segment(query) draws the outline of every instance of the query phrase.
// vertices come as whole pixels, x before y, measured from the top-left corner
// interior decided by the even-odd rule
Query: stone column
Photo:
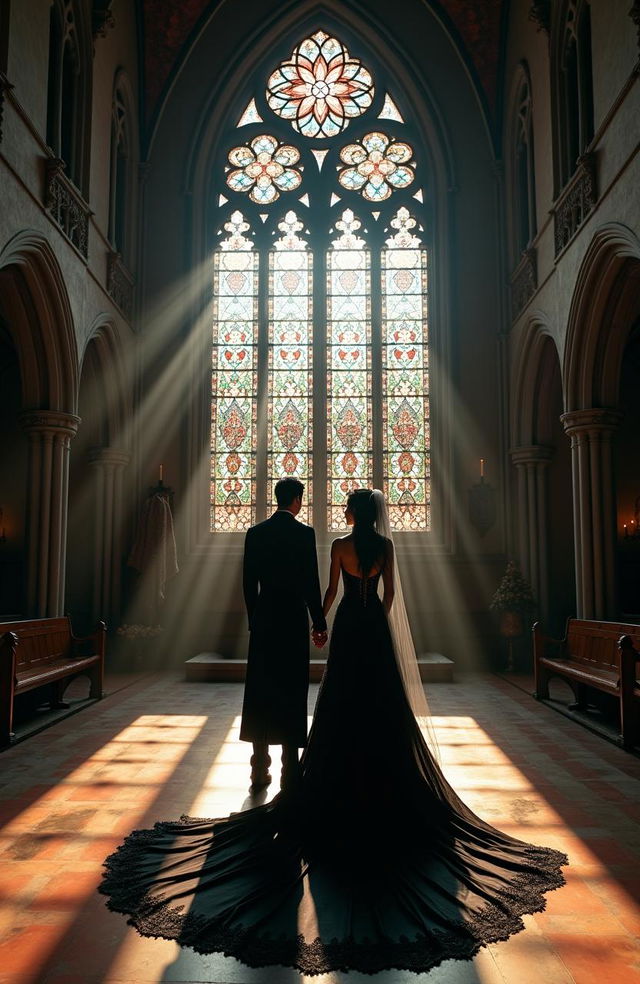
[[[27,610],[32,617],[54,617],[63,614],[65,585],[68,501],[69,458],[70,442],[77,430],[81,418],[61,411],[36,410],[23,412],[19,421],[28,434],[29,448],[27,495]]]
[[[540,613],[543,618],[547,616],[549,608],[548,547],[548,505],[546,471],[554,452],[553,448],[541,445],[530,445],[509,450],[518,475],[518,542],[519,558],[522,572],[529,582],[539,603]]]
[[[95,470],[95,501],[96,517],[94,555],[93,596],[92,612],[94,617],[108,623],[119,618],[121,598],[122,530],[123,523],[122,500],[123,470],[131,458],[127,453],[106,447],[91,449],[89,459]]]
[[[621,413],[607,408],[592,408],[566,412],[561,418],[565,430],[571,441],[574,517],[577,615],[581,618],[609,619],[616,616],[615,558],[616,531],[614,481],[612,458],[612,438],[621,418]]]

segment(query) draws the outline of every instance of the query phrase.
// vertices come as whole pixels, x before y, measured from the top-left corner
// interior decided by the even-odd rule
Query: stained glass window
[[[255,485],[258,286],[258,253],[252,249],[253,242],[245,236],[250,227],[240,212],[235,211],[224,227],[228,235],[214,255],[214,317],[212,383],[211,456],[211,530],[215,532],[246,530],[254,520]]]
[[[227,176],[227,184],[233,191],[248,192],[250,199],[258,204],[269,204],[279,198],[280,192],[292,191],[298,188],[302,180],[300,171],[291,166],[299,161],[300,153],[296,147],[289,145],[283,145],[273,136],[263,134],[253,139],[249,146],[234,147],[228,154],[229,163],[235,167]]]
[[[345,46],[336,38],[319,31],[295,47],[289,59],[281,63],[267,81],[267,101],[270,108],[281,118],[289,121],[297,131],[307,137],[316,138],[332,137],[344,130],[350,120],[363,114],[370,107],[374,93],[372,76],[358,59],[351,57]]]
[[[269,352],[267,492],[270,508],[277,508],[273,491],[276,480],[283,477],[299,478],[305,485],[305,494],[299,519],[304,522],[311,522],[311,510],[313,495],[311,458],[313,433],[312,324],[313,305],[312,284],[312,256],[304,239],[300,237],[303,225],[292,210],[277,227],[281,233],[269,257]]]
[[[320,30],[279,53],[266,67],[260,85],[245,92],[244,110],[221,136],[214,195],[217,236],[214,251],[214,305],[211,434],[211,531],[236,533],[267,517],[275,507],[274,484],[284,476],[298,477],[306,488],[300,520],[312,523],[318,532],[345,532],[344,508],[351,489],[381,486],[388,498],[392,525],[396,531],[423,532],[430,530],[430,427],[427,288],[429,181],[418,135],[397,105],[392,77],[372,72],[373,58],[360,53],[359,44]]]
[[[382,298],[384,493],[387,498],[392,527],[397,530],[424,531],[430,528],[429,390],[427,334],[427,255],[414,231],[417,223],[403,206],[390,223],[394,232],[387,240],[381,255]]]
[[[340,152],[341,160],[350,166],[339,171],[338,180],[343,187],[349,190],[360,191],[363,197],[371,202],[380,202],[389,198],[394,190],[406,188],[414,179],[414,172],[410,162],[414,152],[408,143],[392,142],[386,134],[379,132],[373,132],[365,135],[360,142],[345,146]]]
[[[349,208],[336,223],[338,235],[327,255],[327,434],[328,468],[327,491],[327,524],[330,531],[344,528],[343,514],[347,497],[354,488],[372,486],[371,365],[370,299],[371,294],[370,257],[365,242],[358,234],[361,224]]]

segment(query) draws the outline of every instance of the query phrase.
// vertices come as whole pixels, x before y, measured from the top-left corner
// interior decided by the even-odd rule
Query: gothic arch
[[[617,403],[621,361],[630,325],[640,312],[640,241],[634,232],[622,224],[610,223],[597,230],[586,252],[577,277],[569,314],[563,366],[564,404],[567,411],[600,407],[615,407]]]
[[[550,427],[544,396],[546,383],[553,368],[553,354],[559,360],[556,344],[544,312],[534,312],[528,321],[514,359],[511,386],[512,399],[511,412],[511,444],[513,448],[548,443]]]
[[[93,353],[103,389],[104,403],[106,412],[105,429],[105,444],[124,450],[129,444],[129,436],[127,432],[131,417],[130,387],[122,343],[115,323],[106,315],[98,315],[91,328],[82,355],[81,374],[89,352]]]
[[[72,313],[63,275],[50,243],[36,231],[25,230],[8,242],[0,253],[0,289],[3,295],[7,317],[19,358],[24,405],[25,409],[46,409],[75,413],[78,395],[78,355]]]
[[[115,72],[112,96],[111,151],[109,212],[109,235],[111,243],[121,255],[123,261],[129,270],[133,269],[135,249],[135,222],[137,211],[137,190],[136,169],[139,159],[139,145],[135,95],[129,76],[122,67]]]
[[[519,262],[523,251],[531,243],[537,229],[536,212],[533,114],[533,101],[531,77],[528,64],[524,60],[519,62],[514,71],[507,105],[505,143],[505,159],[507,198],[507,228],[511,266],[515,268]],[[525,174],[519,174],[518,153],[521,147],[525,155],[526,188],[521,187]],[[520,216],[522,195],[524,197],[528,234],[522,235],[520,227],[522,221]]]

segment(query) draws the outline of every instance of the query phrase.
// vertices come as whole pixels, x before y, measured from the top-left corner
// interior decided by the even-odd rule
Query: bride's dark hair
[[[375,564],[382,565],[386,551],[386,539],[375,530],[376,515],[376,507],[370,489],[357,489],[348,496],[347,507],[354,517],[353,538],[359,569],[366,578]]]

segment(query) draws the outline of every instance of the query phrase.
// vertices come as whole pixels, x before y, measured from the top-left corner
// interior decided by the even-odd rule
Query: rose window
[[[237,169],[229,172],[226,179],[228,187],[237,192],[248,192],[250,199],[258,204],[270,204],[278,199],[280,192],[292,191],[298,188],[302,179],[301,172],[289,165],[299,162],[300,152],[293,146],[280,144],[275,137],[264,134],[253,139],[249,146],[234,147],[229,153],[227,161]]]
[[[372,103],[374,88],[371,75],[358,59],[353,58],[339,40],[320,31],[299,44],[293,51],[290,59],[280,64],[270,77],[267,84],[267,101],[270,108],[281,118],[289,121],[298,132],[307,137],[316,138],[332,137],[344,130],[350,120],[363,114]]]
[[[348,190],[359,191],[367,201],[378,202],[388,199],[394,190],[406,188],[413,181],[415,176],[411,160],[413,152],[409,144],[391,141],[383,132],[373,132],[365,135],[359,143],[353,143],[341,149],[340,156],[341,160],[350,166],[341,170],[337,176],[341,185]]]

